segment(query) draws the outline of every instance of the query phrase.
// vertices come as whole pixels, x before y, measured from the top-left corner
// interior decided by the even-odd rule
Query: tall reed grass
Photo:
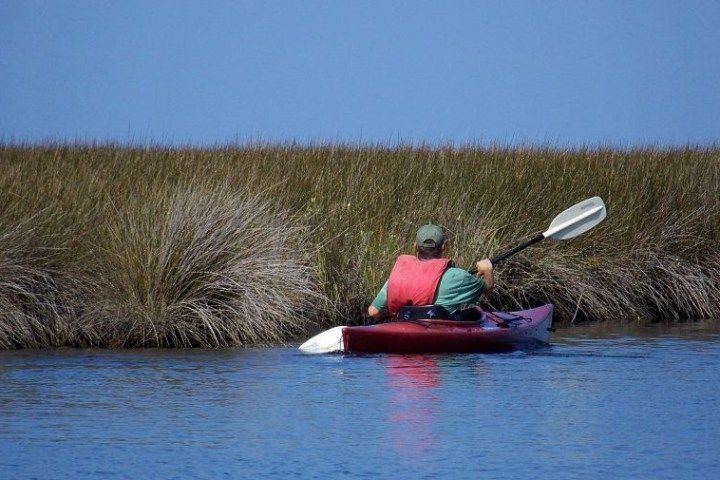
[[[151,193],[152,203],[142,200],[116,213],[113,221],[101,223],[88,250],[95,253],[82,267],[87,303],[82,310],[81,325],[88,334],[90,344],[117,346],[222,346],[279,341],[302,328],[309,312],[320,298],[314,287],[309,259],[300,249],[306,247],[307,229],[285,213],[259,197],[213,188],[196,188],[182,188],[172,193],[166,191]]]
[[[720,150],[712,148],[647,149],[583,149],[317,145],[257,145],[175,149],[106,145],[0,145],[0,349],[53,345],[106,346],[217,346],[275,342],[335,324],[362,323],[365,307],[384,280],[396,255],[410,250],[417,225],[431,220],[444,226],[450,234],[452,255],[461,266],[501,251],[546,226],[556,213],[584,198],[600,194],[608,205],[608,219],[593,231],[564,243],[544,243],[523,252],[496,270],[498,289],[484,302],[491,308],[515,308],[552,300],[562,321],[638,319],[665,320],[717,317],[720,304]]]

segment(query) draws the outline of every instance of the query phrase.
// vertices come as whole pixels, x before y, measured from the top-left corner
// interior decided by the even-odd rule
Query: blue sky
[[[0,138],[6,141],[85,140],[208,144],[247,140],[319,142],[485,142],[575,145],[718,144],[720,135],[720,3],[708,1],[466,1],[291,1],[16,1],[0,0]]]

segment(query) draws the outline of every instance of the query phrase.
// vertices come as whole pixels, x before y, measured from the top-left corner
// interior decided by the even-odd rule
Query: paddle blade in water
[[[343,348],[342,331],[344,327],[342,326],[338,326],[325,331],[311,338],[301,345],[299,349],[305,353],[318,354],[327,353],[342,352]]]
[[[589,230],[604,220],[606,216],[606,208],[603,200],[599,197],[594,197],[583,201],[567,209],[555,217],[547,231],[543,233],[545,238],[552,238],[556,240],[564,240],[572,238]]]

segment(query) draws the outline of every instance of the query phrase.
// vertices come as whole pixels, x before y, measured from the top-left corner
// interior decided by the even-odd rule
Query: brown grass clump
[[[85,266],[84,276],[92,281],[87,284],[89,292],[81,323],[90,336],[90,344],[118,346],[223,346],[278,342],[305,326],[308,312],[321,297],[315,291],[307,254],[301,248],[306,248],[308,232],[292,218],[263,199],[220,189],[183,189],[171,193],[154,193],[154,202],[127,207],[99,227],[93,250],[97,253]]]
[[[3,221],[0,226],[0,349],[23,347],[33,347],[59,346],[69,343],[72,337],[76,318],[72,301],[73,285],[66,276],[54,245],[62,242],[61,233],[52,234],[48,232],[52,224],[46,211],[40,211],[32,215],[9,224]]]
[[[0,225],[0,348],[33,348],[51,346],[156,347],[215,347],[279,342],[302,331],[315,311],[327,304],[318,290],[313,258],[317,250],[309,238],[312,232],[306,221],[260,193],[249,193],[243,184],[229,185],[200,171],[188,172],[182,162],[146,163],[143,151],[126,163],[109,159],[121,152],[111,148],[84,149],[58,147],[50,152],[39,149],[20,150],[20,156],[3,150],[2,197]]]

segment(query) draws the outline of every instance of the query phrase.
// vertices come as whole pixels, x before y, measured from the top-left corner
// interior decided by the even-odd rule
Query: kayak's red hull
[[[415,322],[398,321],[376,325],[342,328],[342,350],[347,353],[452,353],[508,351],[529,343],[548,343],[552,319],[553,306],[549,304],[528,310],[502,314],[505,319],[512,319],[510,327],[497,327],[491,322],[486,321],[482,323],[440,320],[423,320]]]

